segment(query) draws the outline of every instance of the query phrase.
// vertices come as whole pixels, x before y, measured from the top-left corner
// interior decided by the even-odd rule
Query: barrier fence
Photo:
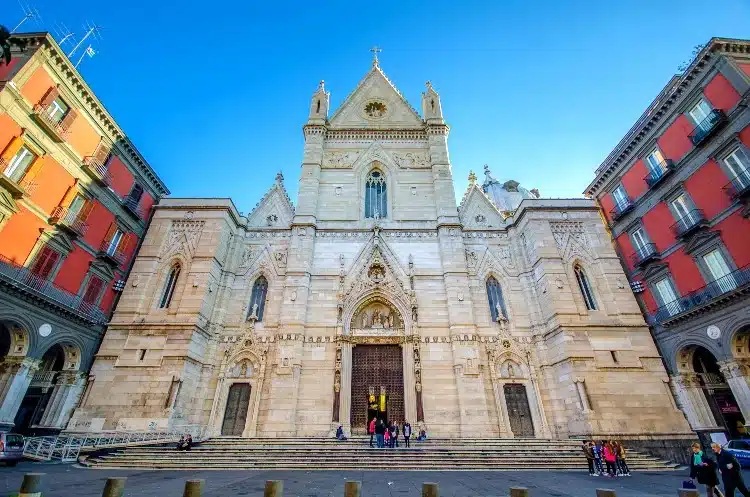
[[[41,497],[41,481],[44,473],[26,473],[17,497]],[[127,477],[112,477],[107,479],[101,497],[123,497]],[[202,479],[186,480],[184,489],[183,497],[201,497],[204,483]],[[268,480],[265,484],[263,497],[283,497],[283,481],[277,480]],[[344,497],[361,497],[361,481],[346,481],[344,488]],[[426,482],[422,486],[422,497],[439,497],[439,484]],[[528,488],[510,487],[509,492],[509,497],[533,497]],[[697,489],[677,489],[677,497],[700,497]],[[609,489],[596,489],[595,497],[617,497],[616,491]]]

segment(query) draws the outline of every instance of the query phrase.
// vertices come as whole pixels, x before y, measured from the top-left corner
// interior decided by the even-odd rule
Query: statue
[[[382,325],[381,320],[381,314],[380,310],[376,308],[373,312],[372,317],[372,326],[375,327],[378,325]]]
[[[362,315],[362,319],[361,328],[367,328],[369,324],[368,321],[368,316],[366,312],[363,312]]]
[[[504,314],[501,306],[498,302],[495,307],[497,314],[497,322],[503,322],[507,321],[507,319]]]
[[[515,373],[514,369],[513,364],[509,363],[508,366],[508,375],[511,377],[515,377]]]
[[[255,321],[258,320],[258,313],[257,315],[258,309],[258,304],[256,303],[254,303],[252,307],[252,309],[251,313],[249,317],[249,320]]]
[[[386,318],[386,328],[390,329],[393,328],[393,320],[392,315],[389,314]]]

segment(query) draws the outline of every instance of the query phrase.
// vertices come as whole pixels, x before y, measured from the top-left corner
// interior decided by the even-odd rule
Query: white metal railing
[[[38,460],[48,460],[56,459],[66,462],[76,462],[81,450],[93,450],[110,447],[125,446],[147,442],[161,443],[165,442],[178,441],[180,437],[190,434],[196,442],[202,441],[207,430],[201,425],[181,425],[165,430],[133,431],[112,431],[89,433],[66,432],[56,436],[49,436],[26,438],[24,446],[24,456]]]
[[[36,371],[33,376],[29,387],[40,387],[51,386],[54,382],[54,380],[59,371]]]

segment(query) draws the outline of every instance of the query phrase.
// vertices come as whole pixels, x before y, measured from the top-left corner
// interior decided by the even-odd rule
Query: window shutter
[[[134,235],[131,233],[124,233],[122,237],[118,246],[118,252],[125,254],[129,248],[131,243],[131,240]]]
[[[19,137],[14,137],[5,149],[2,154],[2,158],[9,162],[16,154],[23,144],[23,140]]]
[[[60,124],[62,131],[68,131],[70,127],[77,117],[78,115],[76,109],[70,108]]]
[[[84,302],[94,305],[104,285],[103,281],[97,277],[91,276],[89,279],[83,298]]]
[[[59,258],[59,254],[50,248],[45,246],[37,257],[37,258],[32,268],[32,272],[41,278],[48,279],[53,269]]]
[[[40,101],[39,103],[44,106],[48,106],[50,104],[59,96],[59,92],[57,88],[51,87],[47,92]]]
[[[111,151],[111,147],[102,139],[94,152],[93,157],[102,164],[105,163]]]
[[[77,217],[81,222],[85,222],[93,209],[94,203],[92,200],[86,199],[84,204],[79,213]]]
[[[31,164],[24,175],[22,179],[29,181],[33,180],[42,170],[45,164],[45,157],[37,157]]]
[[[117,225],[113,222],[108,229],[103,240],[105,243],[109,243],[114,235],[117,229]]]

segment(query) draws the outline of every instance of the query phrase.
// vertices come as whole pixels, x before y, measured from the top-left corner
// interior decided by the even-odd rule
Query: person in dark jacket
[[[391,442],[391,448],[395,448],[398,447],[398,438],[400,429],[398,423],[394,420],[390,428],[391,434],[390,432],[391,438],[390,436]]]
[[[740,465],[738,461],[734,455],[727,451],[722,450],[721,444],[716,443],[712,443],[711,447],[717,458],[717,465],[721,475],[724,488],[724,495],[730,497],[734,497],[735,490],[739,490],[743,496],[750,497],[750,493],[744,483]]]
[[[404,445],[407,449],[409,447],[411,434],[411,425],[406,420],[402,426],[402,431],[404,439]]]
[[[594,456],[593,451],[590,444],[587,440],[583,440],[582,445],[582,450],[586,459],[588,466],[590,476],[595,476],[596,474],[594,466]]]
[[[695,441],[692,445],[692,453],[690,469],[690,478],[706,486],[707,497],[715,497],[713,496],[724,497],[718,487],[719,483],[716,473],[716,464],[708,455],[704,454],[699,443]]]
[[[387,428],[385,424],[382,419],[378,419],[375,426],[375,432],[377,443],[377,448],[384,448],[384,435]]]

